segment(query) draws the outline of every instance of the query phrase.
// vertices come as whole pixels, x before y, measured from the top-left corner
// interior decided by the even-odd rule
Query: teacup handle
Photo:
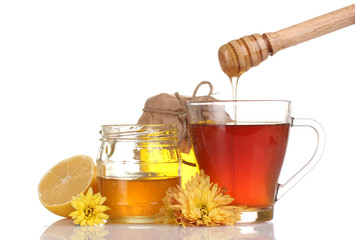
[[[311,159],[298,171],[287,181],[283,184],[278,184],[277,193],[275,199],[277,201],[294,186],[308,173],[314,168],[319,161],[321,157],[324,150],[325,144],[325,132],[323,128],[317,121],[310,119],[296,118],[292,118],[291,127],[311,127],[316,132],[317,136],[317,146],[315,151]]]

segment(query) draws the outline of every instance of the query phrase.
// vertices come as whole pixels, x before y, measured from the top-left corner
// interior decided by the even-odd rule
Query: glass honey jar
[[[128,125],[103,125],[101,131],[101,144],[97,158],[97,179],[100,193],[107,198],[104,204],[111,208],[107,212],[111,220],[128,223],[150,223],[154,221],[154,215],[159,212],[159,208],[163,206],[162,199],[169,188],[181,184],[181,159],[177,141],[177,133],[175,125],[161,124],[150,125],[136,124],[130,124]]]

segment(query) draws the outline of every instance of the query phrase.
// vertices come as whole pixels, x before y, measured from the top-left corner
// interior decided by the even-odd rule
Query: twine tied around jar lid
[[[191,148],[190,134],[189,134],[187,114],[187,101],[192,100],[216,100],[211,96],[213,92],[213,85],[208,81],[201,81],[196,87],[193,93],[192,97],[186,96],[182,96],[177,92],[173,95],[162,93],[147,99],[147,100],[143,109],[143,113],[138,121],[139,124],[176,124],[179,133],[178,138],[178,144],[181,152],[188,153]],[[197,92],[202,85],[209,85],[209,91],[208,95],[196,97]]]

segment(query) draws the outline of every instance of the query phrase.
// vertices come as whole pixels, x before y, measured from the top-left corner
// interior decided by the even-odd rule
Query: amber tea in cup
[[[210,177],[212,181],[218,183],[219,187],[226,186],[226,193],[232,196],[236,204],[245,207],[245,211],[242,215],[242,222],[267,221],[273,219],[273,207],[275,202],[307,173],[318,161],[323,150],[325,138],[322,127],[315,121],[308,119],[296,119],[291,117],[290,112],[291,103],[287,101],[190,101],[188,105],[190,128],[195,154],[199,165]],[[312,128],[317,132],[319,144],[312,160],[284,184],[279,184],[278,180],[286,152],[290,129],[295,126],[307,126]]]

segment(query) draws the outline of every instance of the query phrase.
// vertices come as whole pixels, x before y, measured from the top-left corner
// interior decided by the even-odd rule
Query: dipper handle
[[[226,44],[220,47],[218,55],[222,70],[230,77],[235,76],[239,76],[252,67],[256,66],[266,59],[267,59],[268,55],[273,55],[281,50],[318,37],[331,32],[341,29],[350,25],[355,24],[355,4],[349,6],[326,14],[309,20],[275,32],[261,34],[255,34],[243,37],[237,40],[233,40]]]

